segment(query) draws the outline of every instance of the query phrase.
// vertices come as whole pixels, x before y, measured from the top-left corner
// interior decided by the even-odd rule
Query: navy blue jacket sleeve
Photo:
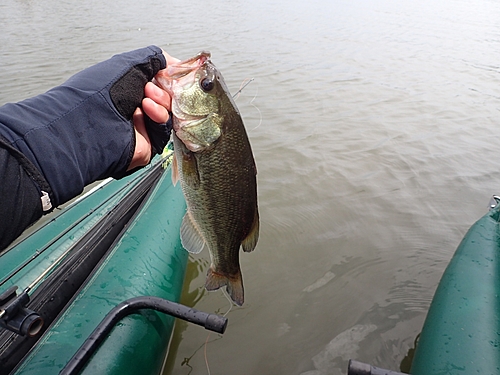
[[[120,178],[125,175],[135,150],[135,136],[131,118],[133,111],[141,102],[145,83],[153,78],[157,71],[166,67],[166,62],[160,48],[153,46],[114,56],[110,59],[79,72],[61,85],[33,98],[17,103],[8,103],[0,108],[0,135],[29,159],[41,171],[51,188],[55,207],[80,194],[86,184],[108,177]]]

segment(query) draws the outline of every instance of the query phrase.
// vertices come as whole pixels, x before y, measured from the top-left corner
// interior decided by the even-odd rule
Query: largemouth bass
[[[228,293],[234,302],[241,306],[244,301],[244,292],[239,260],[240,246],[246,252],[252,251],[256,246],[259,234],[259,219],[257,199],[256,167],[251,148],[242,119],[220,73],[211,61],[209,52],[201,52],[195,57],[169,66],[155,77],[157,84],[168,92],[172,98],[174,157],[172,173],[174,184],[180,179],[181,185],[187,204],[187,211],[181,226],[181,240],[184,248],[192,253],[200,253],[205,246],[209,249],[212,262],[207,274],[205,286],[207,290],[215,290],[225,286]]]

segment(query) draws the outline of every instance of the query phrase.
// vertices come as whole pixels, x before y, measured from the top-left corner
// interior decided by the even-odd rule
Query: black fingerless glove
[[[152,148],[152,154],[161,154],[163,151],[170,138],[173,123],[172,120],[172,114],[169,110],[169,118],[167,122],[161,124],[155,122],[145,115],[145,123],[147,132],[150,139],[151,144]]]

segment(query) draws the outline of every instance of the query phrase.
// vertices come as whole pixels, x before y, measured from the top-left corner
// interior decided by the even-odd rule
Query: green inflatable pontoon
[[[418,340],[410,372],[413,375],[500,375],[500,197],[494,197],[494,201],[489,212],[476,222],[465,235],[445,271],[435,293],[420,336]],[[401,373],[382,369],[350,359],[348,367],[348,375],[402,375]]]
[[[173,310],[173,315],[204,325],[214,317],[174,303],[180,298],[188,255],[181,245],[179,232],[186,205],[180,187],[172,186],[170,168],[165,168],[158,157],[151,165],[122,180],[107,180],[66,207],[52,214],[46,223],[0,254],[0,374],[32,375],[73,374],[160,374],[164,362],[175,319],[163,313]],[[226,321],[219,321],[219,331],[224,332]]]
[[[461,375],[465,374],[500,375],[500,205],[497,205],[473,225],[463,239],[441,279],[432,302],[419,340],[410,372],[414,375]]]

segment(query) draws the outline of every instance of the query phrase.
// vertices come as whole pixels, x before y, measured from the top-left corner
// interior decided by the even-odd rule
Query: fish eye
[[[200,85],[203,90],[203,91],[207,92],[211,91],[214,87],[214,83],[211,79],[207,78],[203,78],[200,83]]]

